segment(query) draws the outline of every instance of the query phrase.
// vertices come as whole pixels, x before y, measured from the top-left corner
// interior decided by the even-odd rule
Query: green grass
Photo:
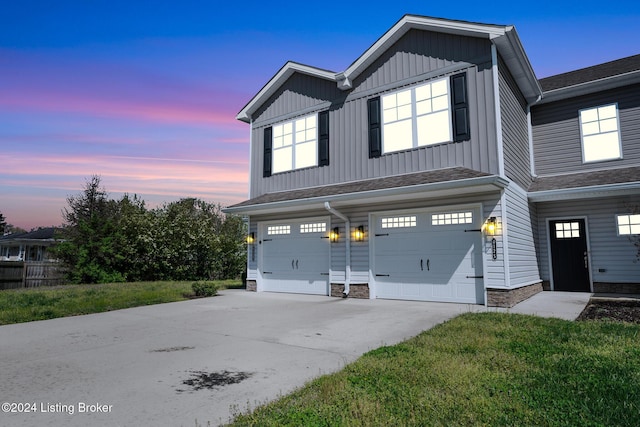
[[[280,426],[457,426],[461,425],[518,426],[637,426],[640,418],[640,326],[607,322],[574,322],[503,313],[472,313],[459,316],[398,345],[379,348],[368,353],[338,373],[316,379],[297,391],[250,413],[238,415],[231,425]]]
[[[42,288],[11,290],[0,291],[0,325],[95,313],[147,305],[187,300],[193,295],[192,281],[184,282],[162,281],[158,282],[144,282],[89,285],[70,285],[51,288]],[[240,281],[234,280],[214,281],[221,289],[242,287]]]

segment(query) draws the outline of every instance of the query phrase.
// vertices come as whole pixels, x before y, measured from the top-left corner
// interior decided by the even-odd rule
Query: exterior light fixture
[[[252,232],[248,234],[246,238],[246,242],[247,244],[251,244],[255,243],[255,234],[256,233]]]
[[[365,236],[364,229],[363,225],[361,225],[357,227],[354,232],[354,240],[357,241],[363,241]]]
[[[493,236],[496,234],[497,226],[497,222],[496,217],[490,217],[487,221],[485,230],[487,234]]]
[[[340,228],[336,227],[332,229],[329,234],[329,238],[331,242],[337,242],[339,238],[339,229]]]

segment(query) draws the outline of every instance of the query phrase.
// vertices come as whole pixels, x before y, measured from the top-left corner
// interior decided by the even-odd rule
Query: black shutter
[[[451,76],[452,107],[453,107],[452,121],[453,129],[453,140],[457,142],[460,141],[470,140],[469,107],[466,79],[466,73]]]
[[[376,97],[368,100],[367,107],[368,105],[368,120],[369,130],[368,134],[369,140],[369,158],[375,158],[380,157],[382,153],[381,140],[381,110],[380,97]]]
[[[272,173],[272,127],[264,128],[264,146],[263,173],[263,177],[270,177]]]
[[[324,166],[329,165],[329,111],[324,111],[319,113],[318,117],[319,121],[318,134],[318,166]]]

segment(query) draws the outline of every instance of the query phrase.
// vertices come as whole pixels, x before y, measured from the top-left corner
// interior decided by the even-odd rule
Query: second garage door
[[[480,230],[481,221],[479,208],[455,208],[446,210],[397,212],[374,215],[373,270],[376,287],[376,296],[380,298],[472,303],[480,304],[484,303],[484,295],[482,259],[482,234]]]
[[[263,291],[328,295],[329,268],[330,258],[330,245],[328,235],[328,218],[316,218],[303,220],[270,222],[261,224],[261,249],[263,254],[260,264],[262,287]]]

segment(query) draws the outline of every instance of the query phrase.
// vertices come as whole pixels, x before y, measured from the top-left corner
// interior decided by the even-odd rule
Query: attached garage
[[[454,207],[434,210],[384,212],[371,215],[372,241],[372,271],[377,298],[484,304],[482,240],[480,207]]]
[[[286,220],[274,222],[259,223],[259,241],[261,257],[259,261],[260,283],[261,290],[271,292],[279,292],[328,295],[330,262],[329,218],[323,217],[300,220]]]

